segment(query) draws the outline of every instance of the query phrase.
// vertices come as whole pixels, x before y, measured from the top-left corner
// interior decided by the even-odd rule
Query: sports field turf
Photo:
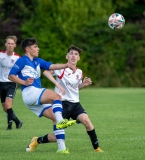
[[[2,111],[2,107],[0,107],[0,160],[144,160],[145,158],[145,92],[145,88],[127,88],[93,89],[87,89],[80,90],[80,96],[81,102],[88,114],[94,125],[98,135],[101,149],[105,151],[102,153],[96,153],[94,152],[87,134],[83,125],[79,124],[66,129],[66,144],[69,149],[70,153],[69,155],[64,155],[56,154],[57,147],[57,143],[51,143],[39,145],[34,152],[29,153],[25,152],[25,147],[29,144],[30,140],[33,136],[41,136],[53,132],[52,127],[52,122],[44,118],[38,118],[29,110],[25,106],[21,98],[21,92],[22,91],[18,90],[13,104],[13,108],[18,117],[23,121],[23,125],[21,129],[16,129],[13,122],[13,130],[6,130],[6,114]]]

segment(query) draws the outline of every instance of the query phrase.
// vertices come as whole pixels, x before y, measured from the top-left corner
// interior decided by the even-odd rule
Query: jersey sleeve
[[[53,75],[54,76],[59,76],[57,77],[61,76],[64,70],[65,69],[60,69],[62,70],[54,70]]]
[[[23,69],[25,64],[25,60],[21,58],[19,58],[15,63],[14,65],[11,69],[9,73],[9,75],[18,75],[22,69]]]
[[[44,60],[40,58],[39,57],[40,67],[41,69],[45,70],[49,70],[49,66],[50,67],[52,63]]]

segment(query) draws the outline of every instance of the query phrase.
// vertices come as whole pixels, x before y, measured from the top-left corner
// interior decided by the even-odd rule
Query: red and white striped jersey
[[[57,89],[59,88],[55,87],[55,92],[59,94],[60,96],[61,94],[62,99],[62,101],[68,101],[74,103],[79,102],[79,90],[78,85],[82,83],[83,74],[82,70],[81,70],[77,68],[76,72],[74,73],[72,73],[72,70],[68,68],[64,69],[58,70],[54,70],[54,75],[58,76],[56,78],[56,79],[59,84],[65,89],[65,95],[62,95],[62,93]]]
[[[12,67],[20,56],[14,52],[13,51],[13,55],[12,56],[8,56],[6,51],[0,51],[0,82],[12,82],[8,79],[8,75]]]

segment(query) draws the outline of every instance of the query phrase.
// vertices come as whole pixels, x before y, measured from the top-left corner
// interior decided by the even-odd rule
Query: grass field
[[[2,107],[0,107],[0,160],[141,160],[145,159],[145,93],[145,89],[137,88],[138,89],[130,88],[123,89],[119,88],[115,89],[111,88],[112,89],[87,89],[81,90],[80,95],[81,102],[88,114],[94,125],[98,135],[101,149],[105,151],[102,153],[96,153],[94,152],[87,134],[86,135],[85,128],[81,124],[73,126],[67,129],[66,130],[66,144],[69,149],[70,153],[69,155],[64,155],[56,154],[57,147],[57,143],[51,143],[47,144],[39,145],[35,151],[30,153],[26,153],[25,150],[26,146],[29,144],[30,140],[33,136],[41,136],[53,132],[52,127],[52,122],[44,118],[37,118],[32,112],[27,109],[23,103],[21,97],[21,93],[18,89],[13,105],[13,109],[18,116],[23,122],[23,127],[19,130],[15,128],[15,124],[13,124],[13,129],[10,131],[6,130],[6,114],[2,111]]]

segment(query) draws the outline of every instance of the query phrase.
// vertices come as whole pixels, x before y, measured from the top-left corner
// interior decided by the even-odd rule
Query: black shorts
[[[63,108],[62,113],[62,115],[64,119],[68,119],[68,121],[71,117],[73,120],[76,120],[79,115],[83,113],[88,114],[86,112],[79,102],[77,103],[73,103],[66,101],[62,101]]]
[[[13,99],[15,95],[17,86],[17,84],[13,82],[0,82],[0,95],[1,103],[4,103],[6,98],[6,97],[11,98]]]

